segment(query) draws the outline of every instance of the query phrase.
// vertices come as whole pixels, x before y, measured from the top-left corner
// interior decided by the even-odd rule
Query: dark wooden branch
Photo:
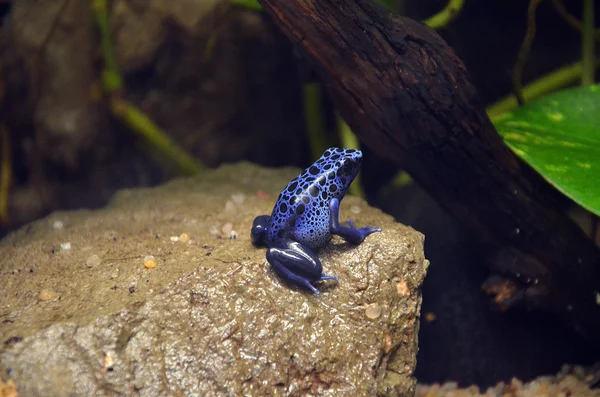
[[[596,291],[600,292],[599,250],[577,226],[566,217],[548,195],[548,184],[521,163],[504,144],[492,125],[461,61],[440,36],[422,24],[407,18],[395,18],[372,0],[258,0],[281,29],[308,57],[316,71],[327,86],[339,112],[366,145],[379,154],[400,164],[445,208],[486,242],[497,248],[496,269],[520,287],[520,299],[530,307],[541,308],[558,313],[573,327],[596,341],[600,341],[600,307],[596,302]],[[513,293],[509,301],[516,301]]]

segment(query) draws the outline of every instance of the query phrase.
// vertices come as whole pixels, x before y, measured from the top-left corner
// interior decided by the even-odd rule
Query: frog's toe
[[[380,232],[382,231],[381,228],[375,228],[371,226],[366,226],[360,229],[361,234],[362,233],[366,236],[367,236],[373,233]]]
[[[320,279],[321,281],[328,280],[332,280],[339,281],[337,276],[328,275],[324,273],[323,273]]]

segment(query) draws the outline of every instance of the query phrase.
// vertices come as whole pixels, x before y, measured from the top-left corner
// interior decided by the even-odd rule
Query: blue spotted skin
[[[356,229],[351,221],[348,221],[349,227],[339,225],[339,206],[350,185],[358,173],[362,159],[362,151],[355,149],[330,148],[312,165],[289,183],[279,196],[271,215],[263,215],[255,218],[251,232],[252,241],[255,245],[268,247],[267,259],[277,273],[285,279],[294,283],[303,285],[319,295],[319,291],[310,283],[315,281],[332,279],[337,280],[336,276],[329,276],[322,272],[322,266],[315,252],[328,243],[334,233],[354,244],[359,244],[370,234],[381,231],[380,228],[367,227]]]

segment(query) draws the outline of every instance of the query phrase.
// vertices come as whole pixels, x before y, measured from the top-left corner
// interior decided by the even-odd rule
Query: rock
[[[105,210],[57,212],[6,237],[0,244],[0,271],[4,286],[0,301],[0,362],[24,396],[44,396],[137,394],[141,396],[186,395],[410,395],[414,394],[420,290],[428,264],[423,254],[423,236],[352,196],[342,201],[342,219],[350,217],[359,225],[380,225],[384,232],[371,235],[360,246],[352,246],[337,237],[319,253],[325,270],[341,279],[318,286],[323,293],[318,296],[288,285],[274,275],[265,258],[265,250],[252,247],[249,232],[254,216],[269,213],[279,192],[299,171],[295,169],[270,170],[245,163],[204,173],[197,178],[173,181],[157,188],[120,191]],[[235,211],[224,211],[233,194],[243,194],[246,199],[235,204]],[[227,222],[240,234],[234,240],[220,231]],[[43,288],[55,292],[49,300],[41,301],[38,296]],[[157,262],[154,268],[143,266],[149,255]],[[98,255],[93,268],[87,264],[91,255]],[[70,242],[71,250],[60,250],[60,243]],[[190,240],[169,238],[186,233]],[[52,227],[59,220],[64,226],[59,229]],[[358,214],[349,214],[352,207],[359,208]]]

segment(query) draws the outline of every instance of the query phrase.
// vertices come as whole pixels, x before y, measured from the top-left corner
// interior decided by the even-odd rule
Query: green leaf
[[[561,192],[591,212],[600,216],[600,85],[594,85],[568,89],[540,98],[500,117],[495,123],[496,128],[511,149]]]
[[[232,4],[238,5],[244,7],[256,10],[262,10],[262,6],[256,1],[258,0],[230,0]]]

